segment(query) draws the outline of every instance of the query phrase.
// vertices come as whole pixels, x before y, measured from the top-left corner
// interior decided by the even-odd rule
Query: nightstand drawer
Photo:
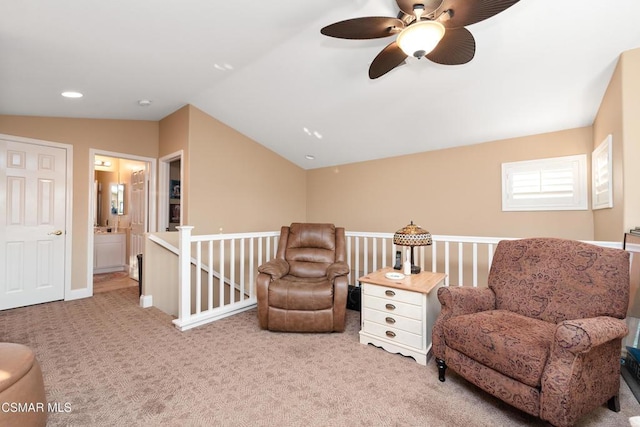
[[[418,292],[415,292],[399,289],[382,286],[372,285],[365,283],[364,286],[364,290],[365,294],[387,299],[397,301],[418,305],[422,305],[422,294]]]
[[[372,296],[366,296],[363,302],[364,307],[380,311],[385,313],[398,315],[417,320],[422,320],[424,308],[422,305],[417,305],[405,303],[394,300]]]
[[[390,313],[368,308],[364,308],[362,315],[365,322],[368,321],[380,324],[392,328],[409,332],[415,334],[422,334],[423,330],[422,325],[422,321],[405,317]]]
[[[418,334],[415,334],[397,329],[398,328],[388,327],[384,325],[364,320],[364,329],[363,330],[371,334],[386,340],[414,348],[422,348],[422,336]]]

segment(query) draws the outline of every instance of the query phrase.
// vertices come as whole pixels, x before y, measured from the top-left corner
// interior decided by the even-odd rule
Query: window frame
[[[610,133],[592,153],[592,168],[591,172],[592,178],[592,209],[595,210],[609,208],[613,208],[613,177],[612,170],[613,166],[612,151],[612,136]],[[601,183],[601,178],[605,183],[604,189]],[[604,168],[600,167],[604,162]]]
[[[588,210],[587,158],[586,154],[530,160],[502,163],[502,211],[506,212],[515,211],[551,211],[574,210]],[[539,180],[537,184],[541,190],[530,197],[525,196],[519,200],[514,195],[513,183],[515,175],[530,175],[539,174]],[[570,196],[564,196],[551,192],[546,192],[541,189],[554,183],[548,177],[545,184],[545,176],[566,172],[571,170],[572,187]]]

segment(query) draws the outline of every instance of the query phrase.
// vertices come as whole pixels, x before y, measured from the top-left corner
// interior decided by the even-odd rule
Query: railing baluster
[[[434,241],[431,247],[432,247],[432,272],[436,272],[437,270],[437,242]],[[448,279],[445,279],[445,285],[448,286]]]
[[[351,236],[347,236],[349,237],[346,237],[346,250],[347,252],[346,257],[347,257],[346,261],[349,266],[353,265],[352,259],[351,242]],[[352,284],[356,281],[354,277],[353,276],[351,268],[349,269],[348,282],[348,283]]]
[[[235,303],[235,239],[229,239],[230,249],[229,259],[230,267],[229,278],[230,294],[230,304]]]
[[[195,266],[196,280],[196,286],[195,291],[196,289],[195,313],[198,314],[201,312],[201,297],[202,289],[201,291],[202,264],[201,255],[202,257],[201,244],[202,242],[198,241],[196,244],[196,262]]]
[[[478,245],[477,243],[473,243],[473,256],[472,254],[473,260],[473,280],[472,284],[474,288],[478,286]]]
[[[254,294],[255,285],[254,268],[254,238],[250,238],[249,243],[250,241],[249,256],[249,279],[250,285],[249,298],[253,298]]]
[[[363,243],[364,247],[363,252],[363,275],[369,274],[368,273],[368,253],[369,255],[368,248],[368,239],[367,237],[363,237]]]
[[[240,299],[241,301],[245,299],[245,266],[246,268],[245,261],[245,240],[244,238],[240,240]]]
[[[445,273],[446,274],[445,283],[448,287],[450,280],[449,282],[450,275],[449,254],[449,241],[445,241]]]
[[[377,240],[374,236],[374,238],[372,238],[373,246],[372,250],[373,254],[372,259],[372,271],[377,271],[377,255],[378,257],[377,248]]]
[[[387,245],[387,241],[386,237],[381,239],[382,243],[382,250],[381,261],[382,259],[381,265],[382,263],[381,268],[385,268],[387,265],[387,260],[386,256],[387,252],[386,251]]]
[[[224,240],[221,239],[219,243],[219,251],[220,249],[219,258],[219,302],[218,307],[223,307],[225,299],[224,297],[225,285],[225,272],[224,257],[225,253],[224,244]]]
[[[462,242],[458,242],[458,286],[463,286],[464,282],[464,261],[463,248],[463,244]]]
[[[359,250],[359,238],[355,236],[355,255],[354,253],[355,261],[355,280],[360,277],[359,264],[360,257]]]
[[[213,298],[214,288],[213,284],[214,282],[214,276],[213,271],[214,273],[213,262],[214,257],[213,250],[213,242],[211,239],[208,243],[208,260],[209,268],[207,281],[208,285],[207,291],[208,299],[208,309],[210,310],[214,308]]]

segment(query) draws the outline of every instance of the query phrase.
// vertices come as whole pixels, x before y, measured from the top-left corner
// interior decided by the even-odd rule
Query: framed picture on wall
[[[181,191],[180,184],[180,180],[170,180],[170,198],[173,199],[179,199],[180,197]]]

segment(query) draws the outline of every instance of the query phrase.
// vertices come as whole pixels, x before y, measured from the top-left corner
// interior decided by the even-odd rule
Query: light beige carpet
[[[33,347],[42,365],[48,399],[69,407],[69,413],[50,413],[49,426],[436,426],[543,426],[541,422],[489,396],[449,371],[446,383],[439,383],[433,359],[426,368],[405,357],[389,353],[370,345],[361,345],[358,340],[359,312],[348,311],[347,332],[340,334],[298,334],[276,333],[259,330],[254,310],[185,332],[180,332],[172,326],[170,317],[154,308],[139,309],[136,287],[100,294],[88,299],[66,302],[58,302],[0,312],[0,340],[22,343]],[[622,413],[615,413],[602,406],[578,424],[584,427],[629,426],[628,417],[640,414],[640,407],[623,380],[621,390]]]

